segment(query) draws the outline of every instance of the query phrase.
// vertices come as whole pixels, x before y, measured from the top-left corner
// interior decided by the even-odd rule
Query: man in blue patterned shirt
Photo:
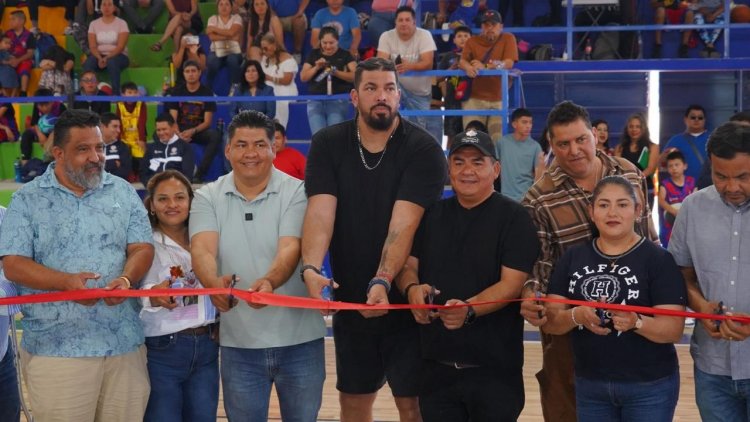
[[[23,187],[15,193],[0,231],[0,252],[7,278],[16,283],[20,296],[52,291],[70,291],[90,288],[127,289],[140,280],[148,269],[153,258],[152,234],[145,209],[134,189],[125,181],[104,172],[104,146],[97,115],[87,110],[69,110],[61,115],[55,127],[52,154],[55,160],[43,175]],[[22,369],[27,383],[30,401],[37,420],[94,421],[133,421],[142,419],[150,389],[146,366],[144,338],[134,299],[108,298],[26,305],[22,306],[24,335],[21,343]]]

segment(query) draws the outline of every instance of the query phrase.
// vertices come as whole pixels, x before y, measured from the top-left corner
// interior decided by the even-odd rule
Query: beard
[[[104,160],[94,164],[90,163],[85,164],[83,168],[76,169],[68,163],[65,163],[64,168],[64,172],[71,182],[87,190],[90,190],[98,187],[102,179],[104,168]],[[89,175],[86,173],[92,169],[97,169],[97,172]]]
[[[369,113],[367,113],[360,111],[366,125],[377,131],[384,131],[389,129],[392,125],[396,117],[396,113],[394,113],[391,107],[385,104],[377,104],[370,109]],[[380,111],[376,112],[373,110],[377,107],[386,107],[388,112]]]
[[[490,42],[494,42],[499,36],[499,35],[492,31],[490,31],[488,32],[483,34],[484,38],[488,41]]]

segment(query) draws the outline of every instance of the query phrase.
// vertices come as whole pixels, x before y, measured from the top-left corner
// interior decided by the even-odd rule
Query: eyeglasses
[[[703,116],[689,116],[687,117],[691,120],[696,120],[701,121],[705,119],[705,117]]]
[[[93,83],[97,82],[97,79],[95,78],[85,78],[81,79],[81,82],[86,83]]]

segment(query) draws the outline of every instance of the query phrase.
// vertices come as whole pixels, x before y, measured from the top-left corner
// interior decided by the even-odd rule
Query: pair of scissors
[[[430,286],[430,290],[427,294],[427,304],[430,305],[434,305],[434,299],[436,295],[436,290],[435,286]],[[430,319],[434,319],[438,318],[438,314],[437,310],[433,309],[429,309],[429,317]]]
[[[228,296],[229,302],[229,307],[230,309],[234,307],[236,303],[236,299],[232,293],[232,291],[235,287],[237,282],[237,279],[236,274],[232,274],[231,283],[229,289],[230,287],[230,292]]]
[[[724,305],[723,301],[718,302],[718,307],[714,312],[714,314],[718,315],[722,315],[725,313],[724,309]],[[721,326],[722,321],[720,320],[714,320],[714,323],[717,329]]]
[[[321,297],[323,300],[332,301],[333,299],[334,288],[333,287],[333,279],[329,279],[329,283],[322,288],[321,291]]]

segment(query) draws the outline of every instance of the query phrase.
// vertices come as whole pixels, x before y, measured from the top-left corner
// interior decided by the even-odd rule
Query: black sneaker
[[[660,44],[654,44],[652,52],[651,58],[656,59],[660,59],[662,56],[662,45]]]
[[[685,44],[681,44],[678,50],[678,57],[681,58],[688,58],[689,46]]]

